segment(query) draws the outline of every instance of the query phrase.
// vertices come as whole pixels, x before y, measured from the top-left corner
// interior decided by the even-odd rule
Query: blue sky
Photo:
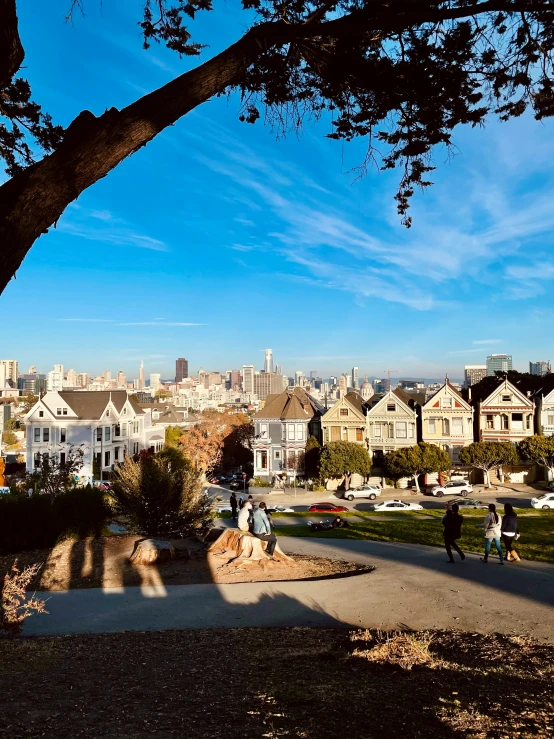
[[[554,264],[551,249],[554,227],[553,122],[538,124],[528,118],[475,130],[460,128],[456,133],[457,154],[435,153],[434,187],[413,199],[413,229],[402,227],[393,202],[398,173],[372,171],[358,182],[351,169],[363,160],[364,142],[347,145],[325,139],[328,120],[307,129],[302,136],[277,139],[271,127],[238,122],[239,100],[234,97],[212,100],[180,121],[86,192],[65,213],[55,228],[37,242],[2,298],[5,320],[3,355],[48,372],[54,362],[94,374],[109,368],[136,377],[141,356],[147,371],[172,377],[175,357],[187,356],[191,369],[229,369],[252,363],[262,367],[264,347],[271,347],[276,361],[288,372],[317,370],[326,377],[357,365],[361,374],[382,376],[385,368],[399,369],[397,376],[462,377],[464,364],[481,364],[489,352],[513,353],[515,367],[526,371],[528,360],[554,359],[551,325]],[[140,13],[138,0],[86,0],[87,17],[75,16],[73,25],[64,22],[69,0],[20,2],[20,30],[26,50],[26,72],[38,102],[65,126],[84,108],[99,114],[111,106],[121,107],[196,64],[158,47],[143,52],[136,22]],[[210,44],[202,60],[242,35],[247,18],[233,2],[216,2],[217,11],[199,16],[193,25],[195,40]]]

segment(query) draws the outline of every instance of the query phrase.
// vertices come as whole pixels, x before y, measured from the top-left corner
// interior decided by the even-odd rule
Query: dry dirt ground
[[[79,739],[247,739],[287,737],[313,739],[551,739],[554,734],[552,684],[554,673],[554,647],[514,637],[448,632],[410,632],[391,637],[377,632],[295,628],[156,632],[3,640],[0,645],[0,737],[15,739]]]
[[[254,564],[243,569],[227,566],[228,556],[205,554],[205,545],[194,539],[174,541],[179,556],[169,562],[145,566],[135,566],[129,560],[139,536],[118,535],[108,537],[90,538],[78,541],[68,539],[59,543],[52,550],[36,550],[0,557],[0,576],[7,572],[16,558],[20,569],[28,564],[39,563],[43,565],[40,574],[30,585],[30,589],[45,590],[63,590],[94,587],[113,588],[125,586],[201,584],[206,583],[232,583],[293,580],[338,576],[368,572],[374,568],[348,562],[309,556],[296,556],[294,566],[268,561],[263,568]]]

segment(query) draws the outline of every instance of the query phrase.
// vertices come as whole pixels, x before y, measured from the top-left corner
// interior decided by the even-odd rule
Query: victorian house
[[[550,436],[554,435],[554,389],[545,395],[540,394],[537,398],[537,432],[546,436]]]
[[[366,417],[368,408],[358,393],[350,392],[336,402],[324,415],[321,420],[321,424],[324,444],[334,441],[347,441],[360,443],[367,447],[367,428]]]
[[[534,402],[506,379],[484,400],[479,405],[479,441],[506,441],[514,444],[534,434]]]
[[[254,475],[270,482],[277,476],[282,477],[284,473],[289,477],[293,477],[303,472],[304,451],[308,437],[313,434],[321,443],[321,417],[324,409],[308,394],[300,386],[277,394],[268,395],[264,407],[253,416],[255,426],[253,446],[254,460]]]
[[[369,409],[366,416],[369,454],[373,456],[374,463],[378,465],[385,453],[403,447],[411,446],[417,443],[417,414],[414,401],[403,391],[398,389],[394,391],[390,390],[380,398],[372,398],[373,404]]]
[[[422,407],[421,412],[422,430],[421,435],[422,441],[436,445],[448,452],[453,462],[458,464],[460,450],[474,441],[474,409],[451,384],[447,378],[444,384]]]

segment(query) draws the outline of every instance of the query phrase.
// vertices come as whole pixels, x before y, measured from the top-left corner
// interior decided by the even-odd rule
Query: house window
[[[104,454],[104,466],[106,467],[110,466],[110,456],[111,456],[109,451],[106,451]]]
[[[346,408],[340,408],[340,416],[348,416],[348,409]]]
[[[279,450],[275,450],[274,454],[274,458],[276,459],[280,459],[280,452]]]
[[[110,410],[108,410],[110,409],[106,410],[105,417],[110,417]]]
[[[463,432],[463,419],[460,417],[456,418],[452,418],[452,433],[454,434],[461,435]]]
[[[394,403],[390,403],[388,404],[387,405],[387,412],[395,412],[396,410],[396,404]]]
[[[529,429],[531,428],[531,422],[532,416],[530,415],[528,415],[526,419],[526,428]]]
[[[428,422],[428,429],[429,433],[435,434],[436,432],[436,420],[434,419],[429,419]]]
[[[407,438],[407,423],[405,422],[396,422],[396,438],[404,439]]]
[[[114,460],[117,461],[119,460],[119,447],[115,447],[114,452]]]
[[[38,414],[40,418],[44,417],[44,412],[43,410],[39,410],[39,414]]]
[[[547,420],[548,425],[554,425],[554,415],[548,415]]]
[[[281,438],[283,441],[286,440],[286,424],[282,424],[281,427]]]
[[[67,409],[65,406],[62,410],[62,415],[66,416],[68,415],[67,410]]]
[[[302,440],[303,438],[303,425],[301,424],[297,424],[296,427],[296,436],[297,440]]]
[[[443,420],[443,435],[449,435],[450,433],[450,423],[449,419],[445,418]]]
[[[502,395],[502,402],[510,403],[511,401],[511,395]]]
[[[57,408],[57,412],[56,413],[57,415],[61,415],[62,414],[62,410],[61,408]]]
[[[104,428],[104,439],[105,441],[109,441],[110,440],[111,432],[111,427],[108,426]]]
[[[66,442],[66,430],[65,428],[61,428],[60,431],[60,441],[61,443]]]
[[[66,456],[65,452],[61,452],[60,455],[60,463],[61,465],[65,465],[66,460]]]
[[[521,413],[513,413],[512,416],[512,428],[517,429],[523,429],[523,414]]]
[[[257,452],[257,465],[256,465],[258,469],[267,469],[267,451],[263,450]]]
[[[41,434],[41,429],[39,428],[35,428],[34,431],[34,441],[36,442],[40,442]]]
[[[288,424],[288,440],[295,440],[295,425],[293,424]]]
[[[121,426],[121,434],[124,438],[127,434],[127,423],[123,423]]]
[[[122,415],[126,415],[127,413],[127,407],[124,407],[122,411]]]
[[[380,424],[376,424],[374,428],[374,435],[376,438],[380,438],[381,436],[381,426]]]
[[[133,454],[135,454],[135,455],[139,453],[139,443],[138,441],[133,443]]]
[[[114,426],[114,437],[120,437],[121,435],[121,428],[119,424],[118,424]]]
[[[38,451],[34,456],[34,464],[35,468],[39,468],[41,464],[41,455]]]
[[[508,429],[508,417],[506,414],[502,414],[501,417],[501,429],[506,430]]]
[[[414,424],[410,424],[409,427],[409,438],[413,439],[414,437]]]
[[[359,428],[357,428],[356,431],[356,441],[358,442],[362,442],[363,440],[363,429]]]
[[[445,408],[452,408],[452,398],[448,397],[449,398],[443,398],[442,401],[442,407]]]
[[[95,464],[98,468],[99,469],[101,465],[101,453],[99,452],[95,454]]]
[[[96,441],[101,441],[102,439],[102,431],[101,427],[98,427],[96,430]]]
[[[487,429],[493,429],[494,427],[494,420],[493,415],[487,415],[486,418],[486,425]]]
[[[43,442],[48,442],[49,440],[49,428],[44,428],[43,431]]]

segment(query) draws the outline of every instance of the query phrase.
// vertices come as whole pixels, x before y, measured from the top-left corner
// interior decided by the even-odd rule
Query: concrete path
[[[464,563],[446,564],[446,554],[437,548],[363,541],[284,538],[279,541],[285,551],[346,559],[378,566],[373,573],[355,577],[315,581],[221,585],[195,585],[79,590],[37,594],[47,599],[48,615],[30,617],[25,626],[24,635],[49,635],[77,633],[224,627],[343,626],[391,629],[406,626],[416,629],[461,629],[486,633],[497,631],[532,635],[536,638],[554,643],[554,566],[540,563],[522,563],[501,567],[494,558],[485,566],[476,555],[469,555]]]

